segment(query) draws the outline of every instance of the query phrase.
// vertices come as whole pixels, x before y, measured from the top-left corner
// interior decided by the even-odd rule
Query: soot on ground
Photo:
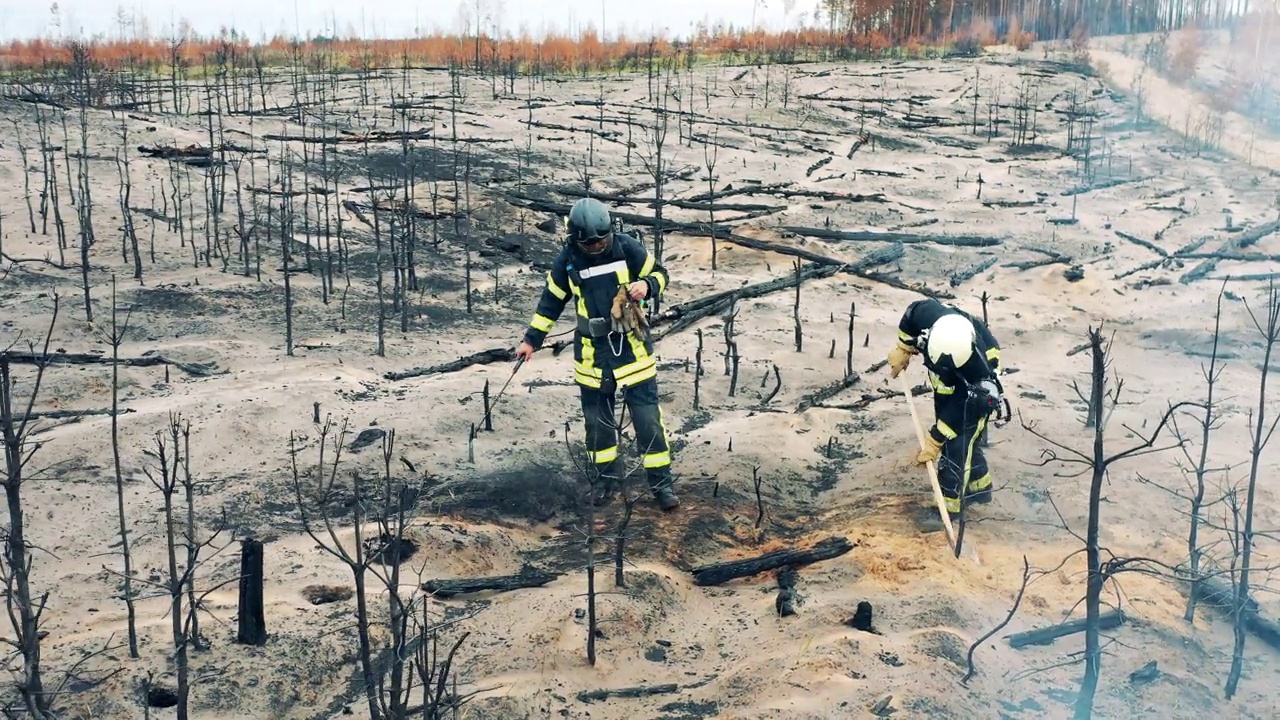
[[[150,707],[162,709],[174,707],[178,704],[179,699],[176,691],[170,688],[159,686],[155,686],[148,689],[147,694],[147,703]]]
[[[584,496],[584,489],[578,485],[571,470],[551,467],[530,466],[452,483],[448,496],[442,496],[435,500],[436,510],[442,513],[486,521],[521,519],[539,523],[548,521],[556,517],[576,512]]]

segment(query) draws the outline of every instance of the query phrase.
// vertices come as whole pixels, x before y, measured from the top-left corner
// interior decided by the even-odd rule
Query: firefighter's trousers
[[[943,444],[937,464],[939,484],[949,513],[960,512],[960,490],[965,487],[967,498],[990,494],[992,484],[989,469],[979,441],[987,425],[987,416],[980,416],[965,422],[955,438],[948,440]],[[941,417],[944,413],[942,407],[944,403],[964,403],[963,398],[951,395],[935,394],[935,411]]]
[[[656,378],[651,378],[621,390],[628,411],[622,421],[632,428],[650,487],[654,490],[670,488],[672,481],[670,448],[668,443],[659,400]],[[586,445],[590,459],[594,462],[601,478],[605,483],[618,483],[628,472],[619,453],[618,413],[616,413],[616,384],[607,378],[600,389],[579,386],[585,421]]]

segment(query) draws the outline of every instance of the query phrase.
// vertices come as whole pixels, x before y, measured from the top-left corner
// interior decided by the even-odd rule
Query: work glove
[[[899,342],[888,354],[887,359],[892,378],[896,378],[900,373],[908,367],[911,357],[916,353]]]
[[[644,315],[638,304],[630,298],[627,287],[620,286],[612,304],[611,313],[611,328],[614,332],[627,333],[640,330],[646,326]]]
[[[925,464],[929,462],[936,462],[940,455],[942,447],[942,444],[933,438],[932,434],[925,434],[925,447],[921,449],[916,458],[916,464]]]

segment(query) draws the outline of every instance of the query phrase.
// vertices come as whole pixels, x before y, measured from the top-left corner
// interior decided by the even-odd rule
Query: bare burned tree
[[[30,177],[30,168],[28,156],[28,149],[23,140],[23,135],[17,120],[11,118],[10,121],[13,126],[21,164],[23,168],[24,194],[24,199],[27,209],[31,233],[36,234],[37,230],[35,220],[35,215],[32,200]]]
[[[1264,349],[1259,378],[1257,405],[1251,410],[1249,420],[1251,433],[1250,466],[1245,503],[1243,509],[1243,528],[1235,545],[1239,553],[1233,609],[1234,642],[1231,666],[1225,686],[1225,697],[1229,700],[1235,696],[1242,671],[1252,567],[1252,555],[1255,538],[1254,523],[1256,490],[1260,469],[1260,459],[1280,420],[1280,416],[1267,424],[1267,387],[1274,350],[1280,339],[1280,290],[1272,280],[1268,288],[1265,317],[1261,318],[1249,307],[1249,314],[1255,328],[1261,336]]]
[[[654,183],[655,202],[654,200],[653,253],[657,262],[662,263],[664,244],[664,196],[667,167],[671,160],[663,155],[669,126],[669,117],[667,107],[668,92],[661,92],[653,110],[653,124],[646,127],[646,140],[647,150],[641,154],[641,161]],[[653,314],[660,313],[659,298],[655,297],[651,302]]]
[[[117,165],[119,173],[119,202],[123,224],[123,236],[122,253],[124,261],[128,263],[130,251],[133,253],[134,279],[142,282],[143,272],[136,227],[134,223],[131,204],[132,196],[131,164],[128,148],[129,140],[127,118],[121,118],[121,146],[117,154]]]
[[[412,688],[411,676],[405,677],[411,669],[411,620],[414,616],[418,593],[412,590],[407,597],[402,588],[401,567],[410,549],[404,535],[413,500],[407,485],[395,480],[391,465],[395,456],[395,430],[390,428],[382,438],[383,475],[382,480],[382,509],[376,519],[379,537],[371,538],[367,550],[370,556],[369,571],[381,581],[388,598],[388,620],[391,652],[389,666],[378,677],[378,699],[384,717],[394,719],[408,717]]]
[[[194,484],[190,462],[190,423],[171,412],[167,429],[155,432],[154,449],[144,450],[144,454],[153,460],[155,468],[144,466],[144,473],[163,497],[163,517],[167,555],[167,578],[162,588],[170,600],[169,612],[174,650],[173,660],[176,674],[177,716],[178,720],[188,720],[190,693],[193,683],[191,675],[189,650],[201,648],[197,618],[204,596],[222,586],[239,580],[238,575],[198,595],[195,590],[195,576],[202,562],[201,551],[213,544],[221,530],[216,530],[205,539],[198,538],[194,518]],[[180,516],[179,502],[185,502],[185,518]],[[181,547],[184,551],[181,563],[178,556]]]
[[[40,720],[51,717],[56,696],[46,690],[42,664],[40,624],[48,596],[47,592],[36,598],[31,585],[32,557],[27,539],[22,490],[27,466],[40,448],[40,443],[31,443],[33,409],[43,383],[45,371],[51,361],[49,348],[60,308],[58,295],[54,291],[50,324],[38,352],[34,342],[30,343],[27,356],[35,367],[34,377],[29,381],[30,391],[24,400],[16,396],[12,369],[11,346],[0,353],[0,434],[4,443],[5,465],[3,479],[9,522],[4,535],[5,553],[0,575],[5,587],[5,604],[13,633],[12,640],[22,664],[14,673],[21,706],[30,717]]]
[[[1179,425],[1177,415],[1172,420],[1172,428],[1176,437],[1184,441],[1181,448],[1184,459],[1177,464],[1187,484],[1186,490],[1167,488],[1138,474],[1139,480],[1160,488],[1188,504],[1189,525],[1187,540],[1188,553],[1186,574],[1189,585],[1188,598],[1183,620],[1193,622],[1200,593],[1202,568],[1205,558],[1206,547],[1201,537],[1201,530],[1206,524],[1205,512],[1213,505],[1227,498],[1227,493],[1216,499],[1206,498],[1210,476],[1224,472],[1226,468],[1211,468],[1209,461],[1209,448],[1213,432],[1221,427],[1216,394],[1218,381],[1224,369],[1219,353],[1223,295],[1225,291],[1225,282],[1218,296],[1215,311],[1213,337],[1209,363],[1200,369],[1205,382],[1205,396],[1202,408],[1184,414],[1199,428],[1198,454],[1193,455],[1190,440]]]
[[[707,196],[709,219],[709,232],[711,247],[711,271],[717,270],[717,247],[715,233],[715,187],[716,181],[715,168],[718,157],[718,126],[713,128],[710,134],[704,138],[703,143],[704,160],[707,173],[708,192]]]
[[[337,485],[343,449],[348,433],[346,420],[335,432],[331,419],[326,417],[318,438],[318,461],[309,484],[304,478],[304,474],[298,463],[299,439],[295,433],[290,433],[290,451],[295,499],[304,529],[323,551],[345,564],[352,573],[355,589],[358,650],[364,690],[371,720],[380,720],[384,717],[378,691],[379,682],[372,655],[367,587],[367,578],[372,560],[370,554],[366,552],[364,535],[366,491],[359,472],[351,473],[350,503],[352,511],[353,540],[349,548],[338,538],[336,524],[329,511],[331,504],[342,501],[341,496],[348,491]],[[333,460],[327,459],[326,452],[332,444]]]
[[[1082,452],[1048,437],[1037,430],[1033,424],[1020,421],[1023,428],[1052,447],[1043,451],[1040,466],[1058,464],[1083,468],[1060,476],[1075,477],[1090,473],[1087,532],[1084,540],[1088,571],[1086,592],[1085,669],[1074,710],[1075,720],[1087,720],[1091,715],[1099,678],[1102,657],[1099,630],[1102,591],[1107,580],[1126,564],[1115,559],[1108,560],[1106,572],[1103,567],[1103,549],[1099,543],[1102,486],[1112,466],[1119,461],[1153,454],[1180,447],[1181,441],[1165,447],[1155,446],[1162,432],[1172,424],[1172,419],[1181,408],[1198,406],[1190,401],[1169,405],[1154,430],[1148,435],[1126,425],[1125,430],[1142,441],[1117,453],[1108,455],[1105,448],[1104,421],[1093,424],[1093,445],[1091,453]],[[1104,397],[1104,383],[1107,371],[1107,346],[1100,324],[1097,329],[1090,327],[1087,333],[1092,362],[1091,378],[1094,397]]]
[[[119,317],[119,307],[116,297],[116,277],[112,275],[112,322],[110,334],[106,339],[112,348],[112,377],[111,440],[116,489],[118,528],[120,536],[120,551],[123,564],[122,581],[122,598],[126,607],[127,632],[130,657],[134,659],[139,658],[136,621],[135,593],[133,586],[133,571],[125,499],[125,488],[119,438],[119,387],[119,351],[127,334],[132,310],[127,311],[122,321]]]

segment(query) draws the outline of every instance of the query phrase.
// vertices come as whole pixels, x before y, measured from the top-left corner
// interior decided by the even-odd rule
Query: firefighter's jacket
[[[668,273],[638,240],[626,234],[615,233],[609,250],[597,257],[586,256],[572,243],[566,243],[547,273],[546,284],[524,339],[536,349],[540,347],[571,298],[576,300],[577,329],[574,344],[575,380],[580,385],[591,388],[600,388],[607,369],[620,387],[632,386],[656,376],[656,365],[652,343],[634,334],[608,333],[593,337],[583,332],[587,319],[601,319],[607,328],[613,301],[619,287],[644,279],[649,285],[648,299],[660,298],[668,283]]]
[[[920,352],[936,396],[936,422],[930,429],[931,436],[940,443],[955,439],[964,426],[973,426],[979,418],[966,418],[966,400],[962,387],[993,378],[1000,368],[1000,346],[988,327],[979,319],[951,305],[932,298],[914,301],[906,310],[899,323],[898,339],[904,348],[923,351],[924,340],[928,331],[939,318],[949,314],[960,314],[971,321],[975,329],[975,353],[958,369],[948,363],[934,364],[925,352]]]

